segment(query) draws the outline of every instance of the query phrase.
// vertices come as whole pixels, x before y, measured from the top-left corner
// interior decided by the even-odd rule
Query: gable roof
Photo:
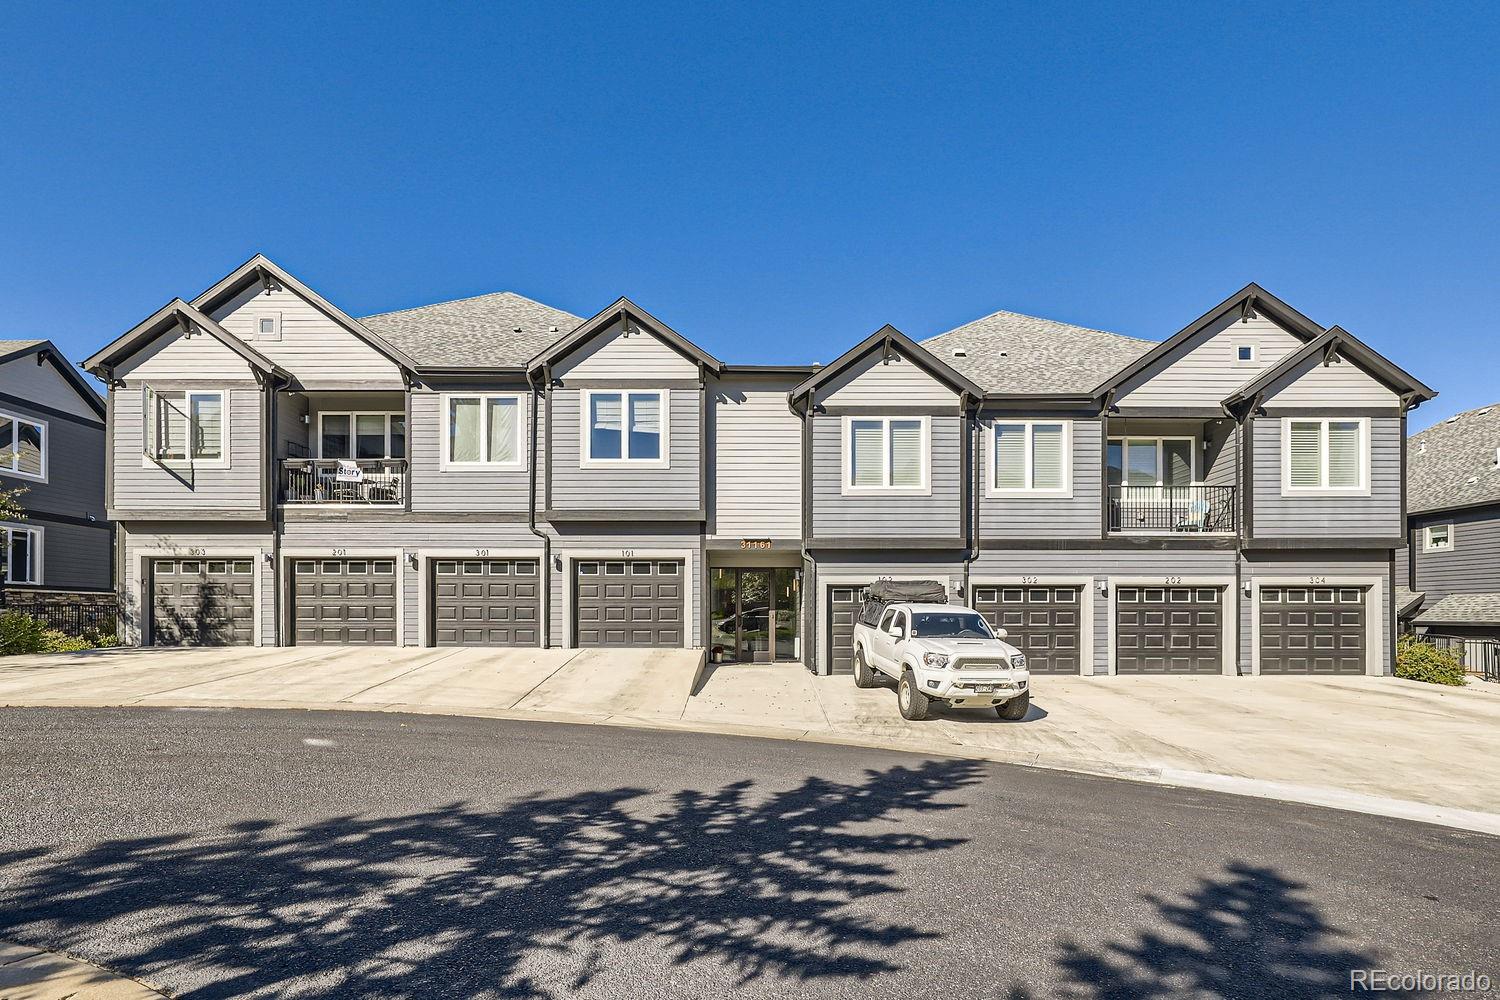
[[[1310,359],[1321,355],[1325,364],[1334,353],[1347,359],[1402,397],[1403,406],[1419,404],[1438,395],[1434,391],[1338,326],[1334,326],[1288,355],[1281,361],[1242,386],[1223,401],[1226,411],[1240,412],[1255,405],[1257,400],[1273,385]]]
[[[560,361],[618,320],[634,320],[684,356],[717,374],[723,370],[724,364],[625,297],[621,297],[609,306],[581,324],[569,333],[537,353],[527,362],[527,370],[533,372]]]
[[[1500,503],[1500,468],[1496,467],[1497,450],[1500,446],[1500,402],[1492,405],[1461,413],[1411,436],[1407,443],[1407,488],[1408,514]]]
[[[58,348],[49,339],[0,340],[0,364],[32,355],[38,356],[38,363],[50,363],[85,403],[103,418],[106,413],[106,403],[98,392],[68,361]]]
[[[966,392],[975,397],[983,396],[983,389],[963,374],[949,366],[922,345],[912,340],[894,326],[887,324],[836,359],[793,387],[787,398],[793,405],[876,349],[886,350],[894,345],[900,354],[957,392]]]
[[[257,371],[284,379],[291,378],[288,373],[239,338],[225,330],[219,323],[191,304],[176,298],[83,362],[84,369],[107,380],[112,379],[112,370],[119,361],[142,349],[158,337],[175,330],[191,331],[197,330],[208,334],[238,355]]]
[[[263,255],[258,253],[193,300],[193,305],[205,313],[210,312],[239,293],[250,284],[257,282],[273,282],[294,291],[337,324],[406,371],[414,370],[416,365],[413,359],[334,305]]]
[[[1398,585],[1394,588],[1397,613],[1398,618],[1406,618],[1410,616],[1425,598],[1425,592],[1413,591],[1406,586]]]
[[[362,317],[361,323],[417,361],[418,372],[465,369],[524,368],[532,357],[584,322],[582,318],[512,292],[505,291]]]
[[[1155,342],[1007,311],[999,311],[923,341],[922,346],[992,394],[1090,394],[1101,381],[1155,347]]]
[[[1445,623],[1452,624],[1500,625],[1500,593],[1471,593],[1467,594],[1451,594],[1442,598],[1430,607],[1424,608],[1415,615],[1414,622],[1421,625]]]

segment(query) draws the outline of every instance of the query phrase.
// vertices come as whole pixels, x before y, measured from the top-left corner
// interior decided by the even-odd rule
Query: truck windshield
[[[972,612],[922,612],[912,614],[912,636],[929,638],[944,637],[972,637],[993,638],[992,633],[987,623],[980,614]]]

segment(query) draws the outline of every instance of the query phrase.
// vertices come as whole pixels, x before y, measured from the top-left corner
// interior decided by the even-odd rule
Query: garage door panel
[[[159,645],[251,645],[254,640],[254,559],[208,559],[184,560],[162,559],[152,561],[149,568],[151,583],[152,643]]]
[[[683,644],[683,563],[675,560],[639,560],[602,562],[582,560],[574,563],[574,626],[577,644],[588,647],[612,646],[679,647]]]
[[[1222,671],[1222,633],[1221,592],[1214,588],[1187,588],[1117,587],[1116,594],[1115,660],[1117,673],[1216,674]]]
[[[841,675],[853,674],[853,639],[854,629],[861,607],[863,592],[869,584],[831,586],[828,591],[827,604],[829,673]]]
[[[1009,634],[1006,640],[1027,654],[1029,668],[1035,673],[1054,674],[1078,674],[1081,669],[1081,636],[1079,612],[1080,592],[1077,587],[998,587],[976,586],[974,590],[974,606],[993,627],[1006,629]]]
[[[1366,629],[1365,590],[1358,588],[1319,588],[1263,587],[1260,591],[1260,669],[1264,674],[1361,675],[1365,673]]]
[[[437,560],[432,563],[434,644],[441,646],[467,645],[478,646],[535,647],[541,642],[537,624],[540,619],[539,561],[527,559],[510,560]]]
[[[396,641],[396,561],[392,559],[368,559],[295,560],[293,564],[294,638],[298,644],[345,644],[394,645]]]

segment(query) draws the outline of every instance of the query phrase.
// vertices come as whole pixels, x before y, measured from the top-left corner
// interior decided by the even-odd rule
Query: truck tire
[[[898,707],[903,718],[909,721],[922,721],[928,718],[930,699],[919,689],[913,672],[909,669],[902,673],[898,686]]]
[[[998,717],[1007,721],[1022,721],[1029,711],[1030,699],[1030,694],[1029,690],[996,707]]]
[[[876,678],[873,671],[866,662],[862,647],[856,647],[853,670],[854,683],[856,688],[867,689],[876,686]]]

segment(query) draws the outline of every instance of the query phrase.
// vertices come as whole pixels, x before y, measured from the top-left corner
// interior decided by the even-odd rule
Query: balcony
[[[281,499],[283,504],[310,505],[320,504],[337,505],[404,506],[406,499],[408,464],[405,459],[335,460],[316,459],[285,459],[281,469]]]
[[[1113,534],[1233,534],[1237,529],[1236,487],[1232,486],[1147,486],[1113,485],[1108,487],[1106,506],[1108,531]]]

